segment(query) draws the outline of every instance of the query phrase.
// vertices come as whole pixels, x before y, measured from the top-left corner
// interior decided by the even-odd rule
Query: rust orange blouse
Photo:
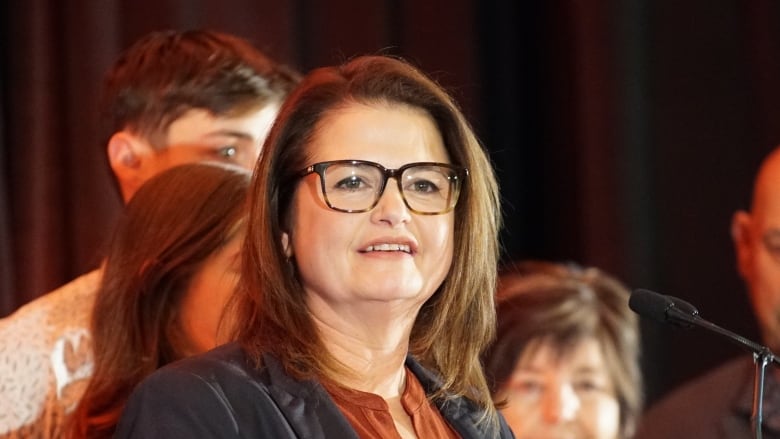
[[[337,386],[330,383],[323,383],[325,388],[344,415],[360,437],[365,439],[370,438],[384,439],[389,438],[400,438],[386,402],[378,395]],[[458,433],[453,430],[437,409],[428,399],[422,386],[413,373],[406,368],[406,385],[401,398],[402,405],[411,419],[416,433],[419,438],[443,438],[460,439]]]

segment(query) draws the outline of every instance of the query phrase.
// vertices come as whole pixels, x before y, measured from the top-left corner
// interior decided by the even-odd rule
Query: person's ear
[[[115,172],[119,169],[126,168],[136,168],[140,166],[140,160],[136,153],[138,140],[136,136],[125,131],[121,131],[113,134],[109,140],[107,148],[108,157],[112,168]]]
[[[283,232],[281,238],[281,243],[284,250],[285,255],[288,259],[292,257],[293,253],[292,248],[292,246],[289,234],[287,232]]]
[[[121,189],[123,198],[127,201],[134,192],[145,181],[142,171],[143,157],[151,148],[146,141],[127,131],[120,131],[113,134],[109,140],[107,147],[107,152],[109,163],[114,174]]]
[[[748,212],[739,210],[733,214],[731,226],[731,235],[735,250],[737,267],[740,274],[743,278],[748,277],[753,256],[753,249],[751,233],[752,219]]]

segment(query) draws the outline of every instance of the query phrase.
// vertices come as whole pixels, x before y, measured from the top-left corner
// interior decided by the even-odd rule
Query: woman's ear
[[[291,241],[288,233],[287,232],[283,232],[281,238],[281,243],[285,254],[288,259],[292,257],[293,254]]]

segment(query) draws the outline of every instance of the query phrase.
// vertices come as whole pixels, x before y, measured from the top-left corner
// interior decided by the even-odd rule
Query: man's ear
[[[134,135],[125,131],[121,131],[113,134],[109,140],[107,148],[107,153],[112,169],[116,170],[123,167],[136,168],[141,164],[136,150],[138,149],[136,144],[140,140]]]
[[[144,179],[142,172],[143,156],[149,152],[151,148],[144,140],[133,134],[127,131],[120,131],[113,134],[109,140],[107,147],[107,152],[109,163],[114,174],[121,189],[123,198],[127,201],[137,188],[143,183]]]
[[[749,274],[751,261],[753,256],[753,249],[751,233],[752,218],[748,212],[744,211],[736,211],[732,217],[731,230],[731,235],[735,250],[737,267],[740,274],[744,279]]]

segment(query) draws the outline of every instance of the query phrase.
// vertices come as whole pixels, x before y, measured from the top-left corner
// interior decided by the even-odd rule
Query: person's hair
[[[434,120],[452,162],[468,169],[469,174],[454,212],[454,255],[446,279],[420,310],[411,332],[410,353],[441,376],[444,388],[435,397],[466,395],[484,409],[484,419],[497,420],[478,355],[493,336],[495,328],[494,292],[499,252],[498,233],[501,222],[497,182],[489,158],[454,101],[440,86],[403,60],[384,56],[362,56],[354,59],[341,66],[318,68],[309,73],[285,102],[264,146],[263,154],[256,168],[250,198],[250,218],[243,255],[242,276],[236,303],[238,338],[251,357],[261,366],[264,351],[276,355],[291,375],[300,378],[332,377],[347,369],[328,353],[317,333],[316,326],[307,308],[303,289],[292,262],[287,258],[281,242],[282,232],[295,233],[288,228],[293,194],[298,184],[298,173],[310,163],[309,144],[329,115],[353,103],[382,107],[407,106],[423,110]]]
[[[103,136],[106,141],[113,133],[126,129],[144,138],[157,148],[164,148],[169,125],[191,109],[204,109],[218,117],[239,116],[270,104],[279,104],[300,79],[297,72],[269,58],[245,40],[232,35],[206,30],[170,31],[152,32],[137,41],[120,55],[105,76],[100,102],[100,112],[103,124]]]
[[[100,286],[96,296],[91,323],[94,358],[94,373],[75,412],[70,430],[74,438],[110,437],[131,391],[145,377],[163,365],[183,357],[188,341],[182,333],[178,317],[178,306],[192,278],[208,257],[225,245],[245,221],[247,212],[247,196],[251,175],[248,171],[225,165],[200,163],[176,166],[153,177],[143,185],[127,205],[117,223],[108,247]]]
[[[620,409],[620,436],[626,438],[633,436],[643,406],[642,379],[639,363],[640,347],[638,319],[628,306],[629,291],[620,281],[595,268],[583,268],[575,264],[563,264],[541,261],[518,261],[507,266],[499,276],[497,315],[497,338],[485,354],[485,370],[492,389],[495,395],[507,382],[521,356],[540,346],[538,342],[549,342],[562,357],[585,338],[594,337],[603,353],[610,377],[614,385]]]

